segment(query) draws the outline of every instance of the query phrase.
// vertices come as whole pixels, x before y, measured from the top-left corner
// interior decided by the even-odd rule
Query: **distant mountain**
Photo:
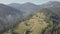
[[[35,12],[39,11],[40,9],[47,8],[56,14],[60,16],[60,2],[56,1],[50,1],[48,2],[41,5],[40,4],[40,8],[39,5],[36,5],[32,3],[27,2],[27,3],[22,4],[14,3],[8,5],[10,6],[17,9],[22,11],[24,16],[28,17],[27,16],[27,15],[32,14]]]
[[[20,10],[21,4],[17,3],[12,3],[8,5],[10,6],[19,10]]]
[[[22,19],[22,15],[21,11],[18,10],[9,6],[2,4],[0,4],[0,34],[3,32],[1,31],[5,29],[4,28],[11,26],[14,22],[15,23],[18,18],[21,19]]]
[[[26,15],[24,16],[31,14],[31,13],[36,11],[40,9],[40,6],[34,4],[29,2],[23,4],[13,3],[8,5],[10,6],[17,9],[22,11],[24,14],[22,15]]]
[[[16,9],[3,4],[0,4],[0,17],[5,18],[11,18],[9,19],[13,18],[13,19],[18,17],[19,15],[21,18],[22,14],[21,11],[20,11]]]
[[[56,34],[60,34],[60,19],[58,18],[59,16],[58,16],[50,10],[49,9],[45,8],[36,13],[37,13],[30,17],[32,17],[24,21],[23,21],[18,25],[18,27],[16,27],[16,29],[12,29],[12,30],[11,29],[8,31],[8,33],[7,32],[5,34],[8,34],[9,33],[9,34],[11,34],[11,33],[17,33],[17,34],[55,34],[56,33]],[[12,31],[13,30],[13,31]],[[11,31],[12,31],[12,32]]]
[[[44,8],[51,7],[60,7],[60,2],[56,1],[50,1],[48,2],[47,2],[41,5],[40,6]]]
[[[6,29],[3,26],[4,30],[7,30],[9,28],[10,28],[9,31],[6,32],[4,32],[4,34],[11,34],[11,33],[14,33],[15,34],[16,33],[16,34],[60,34],[60,2],[57,2],[57,1],[51,1],[44,4],[43,4],[39,6],[32,3],[31,3],[28,2],[28,3],[24,3],[24,4],[13,3],[8,5],[9,7],[12,7],[12,8],[17,9],[15,11],[17,10],[20,11],[21,9],[23,15],[24,15],[23,17],[25,17],[26,16],[26,18],[23,18],[23,20],[21,22],[19,21],[19,23],[17,22],[17,23],[14,22],[14,23],[11,22],[11,24],[14,24],[14,25],[11,25],[10,27],[7,27]],[[17,12],[15,13],[15,12],[12,12],[12,14],[10,12],[8,13],[8,18],[10,18],[10,16],[12,15],[12,17],[15,17],[16,16],[16,14],[18,14],[18,17],[21,13],[20,12],[17,13]],[[4,25],[2,24],[3,22],[0,20],[2,25]],[[9,9],[7,11],[11,11],[12,9],[10,10]],[[1,26],[1,29],[2,29],[2,26]],[[4,15],[6,14],[4,13]],[[11,18],[12,20],[13,18]],[[8,25],[10,25],[10,23]],[[18,27],[16,27],[18,25]],[[14,28],[15,26],[16,28]],[[1,32],[2,30],[0,30]],[[6,10],[7,8],[5,9]],[[7,14],[7,12],[6,13]],[[15,15],[13,16],[13,15]],[[28,17],[28,16],[30,16]],[[4,16],[5,17],[5,16]],[[3,19],[3,18],[2,18]],[[15,19],[14,19],[15,20]],[[8,20],[7,20],[8,21]],[[14,23],[15,23],[15,24]]]
[[[60,15],[60,2],[56,1],[50,1],[46,3],[45,3],[39,6],[43,9],[44,8],[48,8],[49,9],[53,12],[59,15]]]

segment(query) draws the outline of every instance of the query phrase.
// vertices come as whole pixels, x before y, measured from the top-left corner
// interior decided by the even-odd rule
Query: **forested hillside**
[[[44,9],[43,9],[39,11],[35,14],[32,16],[30,16],[32,17],[20,23],[17,27],[13,29],[13,28],[7,32],[3,33],[6,34],[60,34],[60,21],[59,16],[54,13],[50,10],[46,8]]]

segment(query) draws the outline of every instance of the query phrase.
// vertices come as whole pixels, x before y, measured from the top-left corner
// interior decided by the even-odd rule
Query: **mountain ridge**
[[[30,19],[25,20],[25,21],[21,22],[16,29],[14,29],[14,32],[18,33],[18,34],[46,34],[47,32],[49,34],[51,33],[51,30],[53,31],[52,33],[54,33],[55,31],[52,30],[54,26],[54,30],[55,30],[55,28],[57,29],[57,28],[59,28],[60,26],[59,27],[57,27],[58,26],[57,24],[59,24],[60,21],[59,22],[56,22],[56,18],[54,18],[54,20],[52,20],[52,16],[54,16],[54,17],[57,16],[58,17],[55,13],[53,13],[52,11],[51,12],[49,12],[50,11],[49,9],[45,8],[39,11],[37,13],[32,16],[32,15]],[[49,29],[50,27],[51,29]],[[56,30],[56,31],[58,31],[58,30]],[[8,32],[11,33],[11,32]],[[59,32],[56,32],[59,33]],[[20,27],[22,27],[20,28]],[[38,31],[36,32],[36,31]],[[55,26],[56,26],[56,27]],[[7,33],[6,33],[7,34]]]

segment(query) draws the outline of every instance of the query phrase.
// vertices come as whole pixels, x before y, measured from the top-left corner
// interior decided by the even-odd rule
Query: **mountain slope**
[[[44,8],[48,8],[49,9],[53,12],[60,16],[60,2],[56,1],[50,1],[46,3],[39,6],[43,9]]]
[[[19,10],[23,12],[23,14],[25,17],[38,10],[39,10],[40,6],[34,4],[29,2],[23,4],[13,3],[8,6],[10,6]]]
[[[7,4],[12,7],[20,10],[21,4],[17,3],[10,3],[12,4]]]
[[[8,33],[12,34],[11,33],[24,34],[52,34],[50,33],[55,34],[53,33],[58,34],[60,30],[57,29],[60,27],[60,25],[59,27],[60,23],[59,24],[60,21],[60,19],[55,19],[59,17],[59,16],[54,13],[50,10],[46,8],[44,9],[43,9],[38,12],[29,19],[26,20],[20,23],[17,28],[13,30],[12,28],[13,32],[8,32]],[[7,34],[7,32],[5,32],[5,34]],[[53,18],[54,17],[56,18]],[[56,26],[56,27],[55,28],[55,26]],[[58,20],[59,20],[59,21],[58,21]]]
[[[40,6],[44,8],[53,7],[60,7],[60,2],[56,1],[50,1],[48,2],[47,2],[41,5]]]
[[[6,17],[11,16],[9,17],[13,16],[17,16],[20,15],[18,16],[22,15],[20,11],[11,7],[8,6],[3,4],[0,4],[0,15],[1,17],[5,17],[8,16]]]
[[[22,15],[20,11],[16,9],[6,5],[2,4],[0,4],[0,34],[2,34],[5,30],[9,29],[9,28],[12,24],[16,24],[13,22],[17,22],[16,21],[19,17],[21,20],[22,16]]]

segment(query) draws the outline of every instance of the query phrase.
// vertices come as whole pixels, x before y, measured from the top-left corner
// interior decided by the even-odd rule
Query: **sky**
[[[49,1],[60,1],[60,0],[0,0],[0,3],[8,4],[13,3],[18,3],[22,4],[28,2],[29,2],[37,4],[42,4]]]

